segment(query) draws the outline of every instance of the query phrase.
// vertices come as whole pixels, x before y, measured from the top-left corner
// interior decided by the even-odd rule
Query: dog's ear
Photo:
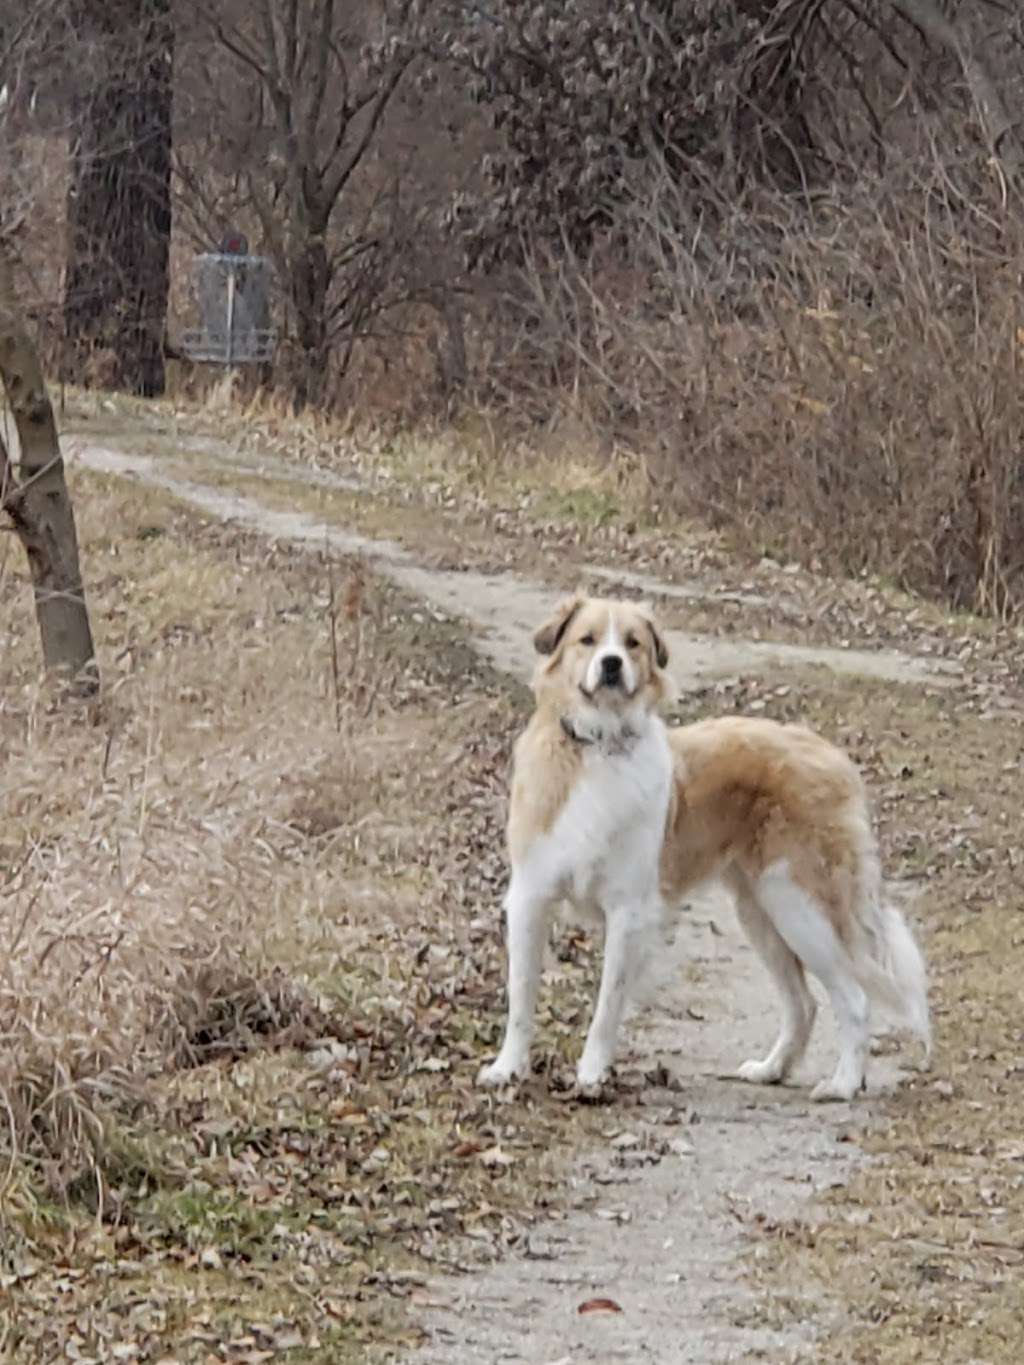
[[[583,598],[577,594],[561,603],[553,616],[538,629],[534,636],[534,645],[538,654],[545,656],[551,655],[556,651],[573,619],[583,604]]]
[[[651,636],[654,648],[656,664],[659,669],[665,669],[669,661],[669,650],[652,617],[649,613],[645,612],[644,619]]]

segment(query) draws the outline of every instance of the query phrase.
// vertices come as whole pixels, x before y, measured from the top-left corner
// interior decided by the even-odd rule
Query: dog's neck
[[[559,718],[560,728],[570,743],[585,749],[593,748],[609,754],[624,754],[641,738],[642,726],[632,717],[588,717],[574,716],[563,713]]]

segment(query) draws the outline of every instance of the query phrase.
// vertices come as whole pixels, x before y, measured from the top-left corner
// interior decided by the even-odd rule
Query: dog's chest
[[[586,755],[579,779],[574,786],[552,832],[555,847],[568,859],[567,894],[582,909],[593,909],[615,897],[645,891],[656,879],[669,796],[670,768],[657,745],[643,745],[634,753],[625,756],[596,753]]]

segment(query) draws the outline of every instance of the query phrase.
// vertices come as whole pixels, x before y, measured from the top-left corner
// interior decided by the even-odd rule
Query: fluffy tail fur
[[[878,904],[869,936],[866,935],[859,951],[854,953],[854,970],[863,989],[882,1006],[910,1028],[923,1044],[925,1066],[930,1060],[932,1044],[926,967],[921,952],[901,912],[894,905]]]

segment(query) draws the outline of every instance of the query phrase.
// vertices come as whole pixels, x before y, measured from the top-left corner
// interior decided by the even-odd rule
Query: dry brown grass
[[[1022,323],[1016,281],[1023,249],[1017,200],[1006,203],[986,167],[969,161],[952,172],[937,152],[931,162],[891,166],[885,175],[803,199],[752,191],[748,200],[719,204],[714,186],[705,186],[706,214],[698,220],[688,192],[655,173],[626,210],[611,239],[584,261],[567,249],[537,252],[492,314],[493,354],[479,355],[478,386],[497,415],[499,461],[524,442],[533,450],[531,477],[545,486],[576,451],[613,477],[625,515],[696,516],[725,529],[742,550],[813,562],[836,574],[879,573],[917,592],[1004,620],[1024,611],[1024,493],[1016,455],[1024,435],[1020,382]],[[644,478],[621,482],[623,462],[640,467]]]
[[[3,887],[0,903],[0,1147],[0,1355],[15,1362],[57,1358],[70,1349],[102,1357],[115,1345],[144,1359],[207,1360],[210,1340],[241,1343],[272,1322],[298,1361],[357,1361],[404,1330],[390,1305],[414,1288],[402,1269],[493,1255],[548,1198],[561,1141],[588,1117],[530,1095],[499,1109],[471,1081],[499,1026],[501,827],[508,746],[518,703],[478,662],[460,631],[375,581],[357,561],[329,564],[188,516],[169,499],[80,473],[74,487],[106,698],[94,711],[56,711],[37,683],[37,653],[20,561],[5,560],[2,601],[4,753],[0,803]],[[555,1062],[575,1044],[586,981],[577,971],[546,1006],[543,1035]]]
[[[292,1042],[320,1020],[302,987],[303,946],[339,895],[337,841],[374,818],[388,741],[368,722],[410,685],[374,640],[386,624],[379,599],[358,565],[326,565],[233,539],[220,529],[198,530],[168,504],[89,479],[90,496],[81,499],[82,534],[106,684],[102,706],[72,713],[55,710],[37,682],[38,662],[19,565],[9,556],[4,569],[4,781],[0,815],[4,860],[0,1009],[5,1043],[0,1069],[6,1191],[33,1168],[51,1188],[64,1188],[90,1169],[101,1187],[106,1115],[167,1063],[184,1064],[245,1050],[249,1038],[270,1032]],[[296,981],[280,978],[280,961],[301,967]],[[323,854],[298,856],[319,835]]]
[[[140,524],[138,499],[108,486],[102,496],[82,499],[83,534],[106,681],[106,701],[90,712],[57,712],[36,682],[37,658],[23,587],[7,560],[4,599],[4,783],[0,818],[5,858],[0,996],[5,1044],[0,1069],[0,1096],[6,1116],[3,1157],[10,1173],[29,1162],[57,1188],[92,1168],[101,1184],[105,1114],[169,1059],[202,1054],[216,1035],[225,1047],[243,1046],[244,1031],[281,1027],[303,1014],[294,990],[273,983],[270,944],[289,929],[280,912],[299,889],[288,869],[287,797],[280,791],[279,773],[310,770],[333,750],[341,763],[358,762],[351,735],[344,753],[334,726],[324,602],[311,595],[307,578],[273,571],[274,553],[252,550],[225,562],[212,537],[192,536],[183,556],[180,518],[155,502]],[[323,897],[319,873],[304,868],[314,894]]]
[[[1024,332],[1015,283],[1023,247],[1017,212],[970,166],[956,182],[938,161],[806,203],[769,196],[733,207],[729,230],[736,247],[695,258],[686,231],[686,210],[670,186],[658,182],[628,210],[616,246],[583,261],[566,252],[534,257],[513,289],[472,322],[471,377],[453,425],[424,423],[381,396],[335,419],[304,419],[288,428],[312,446],[352,446],[374,472],[386,467],[408,482],[458,483],[493,498],[530,495],[588,521],[642,521],[667,527],[696,518],[723,530],[740,552],[794,560],[840,575],[870,573],[944,603],[1006,621],[1024,611],[1024,491],[1016,458],[1024,433],[1019,377]],[[246,398],[246,418],[269,432],[286,422],[278,399]]]

